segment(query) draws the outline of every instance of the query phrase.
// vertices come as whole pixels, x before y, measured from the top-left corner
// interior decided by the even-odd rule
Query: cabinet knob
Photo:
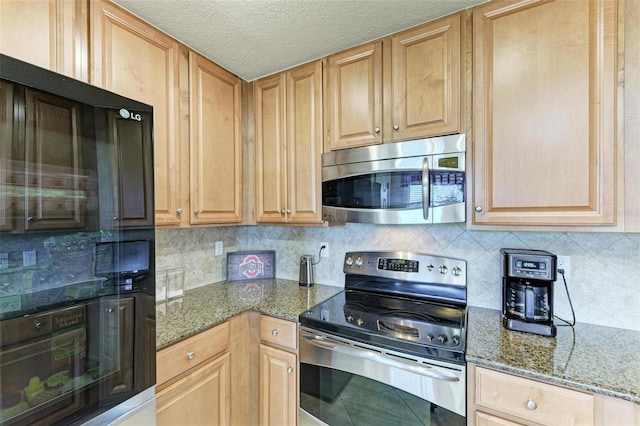
[[[189,352],[187,353],[187,357],[190,361],[191,360],[195,358],[195,352]]]
[[[109,313],[113,313],[114,309],[112,308],[108,308],[107,311]]]
[[[183,213],[183,209],[179,208],[176,210],[176,212],[179,216],[180,215]]]
[[[478,206],[480,205],[476,206],[474,210],[477,212],[482,212],[483,209],[482,206]]]
[[[380,133],[380,129],[381,128],[377,127],[374,129],[375,133]]]
[[[277,329],[273,329],[271,333],[273,336],[277,336],[278,332]]]
[[[395,124],[393,125],[393,129],[397,131],[398,129],[399,131],[399,125]]]
[[[291,210],[287,210],[289,209],[285,210],[286,215],[287,214],[291,214]]]
[[[195,209],[194,212],[195,215],[199,215],[200,211],[199,209]]]
[[[39,321],[36,321],[34,324],[35,328],[38,329],[42,328],[43,324]]]
[[[290,374],[293,372],[293,368],[292,367],[288,367],[287,369],[287,373]]]
[[[118,217],[117,216],[113,216],[112,219],[113,221],[117,221],[118,219]]]
[[[537,408],[537,404],[533,400],[529,399],[527,402],[527,408],[529,408],[531,410],[535,410]]]

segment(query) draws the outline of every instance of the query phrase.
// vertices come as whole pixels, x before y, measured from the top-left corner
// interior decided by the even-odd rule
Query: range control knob
[[[452,342],[455,346],[459,345],[460,341],[460,337],[458,336],[453,336],[452,338]]]
[[[434,338],[434,335],[430,333],[426,336],[427,341],[431,342]]]
[[[447,342],[448,340],[447,336],[441,334],[441,335],[438,336],[437,340],[441,343],[443,344]]]
[[[460,276],[462,272],[462,269],[458,266],[454,266],[452,269],[452,274],[455,276]]]
[[[356,322],[358,326],[362,326],[364,322],[361,318],[358,318],[356,321]]]
[[[345,261],[346,265],[348,266],[352,266],[353,264],[353,258],[350,256],[348,256]]]
[[[356,266],[361,267],[363,264],[363,259],[361,257],[357,257],[355,260],[355,262]]]
[[[354,318],[352,315],[348,315],[346,318],[348,322],[351,322],[349,323],[353,322]]]
[[[438,269],[441,274],[446,274],[448,272],[448,268],[443,264],[441,265],[440,265]]]
[[[434,267],[434,265],[432,264],[428,264],[426,268],[427,268],[428,271],[432,271]]]

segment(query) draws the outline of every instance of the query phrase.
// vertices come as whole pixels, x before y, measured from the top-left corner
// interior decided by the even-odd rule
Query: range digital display
[[[413,272],[417,273],[419,270],[419,261],[412,260],[402,259],[380,258],[378,262],[378,269],[383,270],[396,271],[409,272]]]

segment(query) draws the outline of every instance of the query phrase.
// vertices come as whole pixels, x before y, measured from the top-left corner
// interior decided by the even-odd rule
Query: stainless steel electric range
[[[466,379],[465,354],[467,305],[466,300],[466,261],[459,259],[402,251],[389,252],[346,252],[344,263],[345,290],[299,315],[301,325],[299,337],[300,379],[300,424],[366,424],[370,425],[407,424],[465,424],[466,406]]]

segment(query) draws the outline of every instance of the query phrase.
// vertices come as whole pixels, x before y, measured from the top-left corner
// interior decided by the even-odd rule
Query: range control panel
[[[346,274],[354,274],[414,281],[414,282],[437,283],[460,286],[466,286],[466,260],[405,251],[389,252],[368,252],[349,252],[345,254],[343,270]]]

